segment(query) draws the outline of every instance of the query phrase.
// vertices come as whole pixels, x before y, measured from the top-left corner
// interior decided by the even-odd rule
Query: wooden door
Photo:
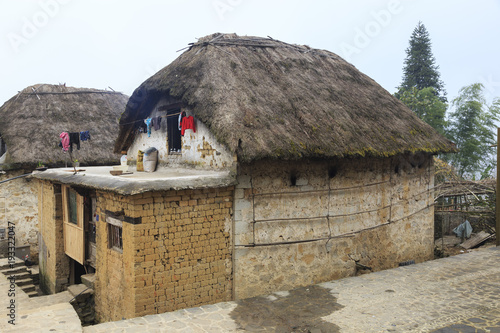
[[[84,198],[68,186],[63,184],[62,188],[63,200],[63,226],[64,248],[66,254],[73,259],[83,265],[85,260],[85,235],[83,223],[84,219]]]

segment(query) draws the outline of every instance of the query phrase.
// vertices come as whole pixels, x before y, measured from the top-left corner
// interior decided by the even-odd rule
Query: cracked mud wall
[[[380,270],[398,266],[400,262],[411,260],[419,262],[431,259],[433,251],[432,159],[430,155],[409,155],[388,159],[363,159],[285,163],[274,161],[262,161],[240,167],[235,194],[235,261],[234,266],[236,299],[245,298],[351,276],[356,274],[356,262]]]
[[[138,150],[144,150],[150,147],[155,147],[158,151],[158,160],[161,165],[177,166],[181,164],[205,168],[221,169],[230,167],[233,163],[233,156],[225,146],[219,143],[215,137],[201,121],[194,119],[196,132],[190,129],[186,130],[184,135],[181,140],[181,147],[182,153],[174,152],[169,152],[168,134],[167,127],[167,118],[162,118],[161,127],[158,131],[152,129],[149,137],[147,133],[137,133],[134,141],[128,151],[127,156],[130,163],[135,164],[137,159]],[[166,111],[157,111],[169,103],[167,99],[162,99],[155,107],[150,116],[151,117],[161,116],[165,117]],[[189,117],[190,113],[189,108],[183,108]],[[176,122],[178,116],[173,116]]]

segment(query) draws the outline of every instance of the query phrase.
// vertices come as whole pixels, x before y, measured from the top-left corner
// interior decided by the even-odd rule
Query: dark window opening
[[[106,219],[108,223],[107,225],[108,231],[108,247],[117,251],[122,252],[123,248],[122,231],[123,223],[122,221],[112,217],[107,217]]]
[[[77,197],[76,193],[73,189],[67,188],[67,196],[68,218],[68,222],[78,225],[77,214]]]
[[[2,156],[6,151],[6,146],[5,142],[0,135],[0,156]]]
[[[328,173],[330,179],[334,178],[337,175],[338,171],[336,167],[333,166],[329,168]]]
[[[108,224],[109,228],[109,242],[110,248],[114,248],[119,250],[123,250],[122,231],[122,227],[119,227],[114,225]]]
[[[179,115],[181,111],[180,107],[175,109],[171,109],[167,110],[167,122],[168,144],[168,149],[169,153],[177,153],[175,152],[181,153],[181,131],[179,128]]]
[[[291,187],[292,186],[296,186],[297,179],[297,175],[294,173],[293,172],[290,176]]]

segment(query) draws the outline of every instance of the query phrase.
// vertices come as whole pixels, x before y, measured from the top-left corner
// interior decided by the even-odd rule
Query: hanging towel
[[[152,124],[155,131],[156,131],[160,130],[161,126],[161,116],[157,116],[157,117],[152,118]]]
[[[91,139],[90,136],[90,135],[89,131],[83,131],[81,132],[80,133],[80,140],[82,141],[86,141]]]
[[[196,132],[194,124],[194,118],[191,116],[187,116],[189,117],[183,117],[182,122],[181,135],[184,136],[185,130],[190,129],[192,129],[195,134]]]
[[[147,132],[149,138],[151,135],[151,123],[152,119],[150,118],[148,118],[144,120],[145,123],[147,127]]]
[[[181,111],[183,112],[179,113],[178,122],[178,129],[181,130],[182,128],[182,120],[186,115],[185,111]]]
[[[64,151],[68,151],[69,149],[70,143],[69,145],[70,140],[69,135],[67,132],[62,132],[60,135],[62,147],[63,152]]]

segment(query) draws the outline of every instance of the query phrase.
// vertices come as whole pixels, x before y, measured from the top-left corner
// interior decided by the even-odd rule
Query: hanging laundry
[[[64,151],[68,151],[69,149],[70,143],[69,145],[70,140],[69,135],[67,132],[62,132],[60,135],[61,141],[60,145],[62,146],[62,150]]]
[[[182,122],[181,135],[184,136],[185,130],[190,129],[192,129],[195,134],[196,132],[194,124],[194,118],[191,116],[187,116],[189,117],[183,117]]]
[[[138,129],[137,129],[139,133],[146,133],[147,131],[147,127],[145,123],[143,122],[142,121],[139,125]]]
[[[153,127],[155,130],[156,131],[160,130],[161,126],[161,116],[156,116],[158,117],[153,117],[152,119],[152,123]]]
[[[70,132],[69,135],[69,151],[72,152],[73,150],[73,144],[76,144],[77,148],[77,150],[80,150],[80,133],[78,132]]]
[[[145,123],[147,127],[147,132],[149,138],[151,135],[151,123],[152,119],[150,118],[148,118],[144,120]]]
[[[81,132],[80,133],[80,140],[82,141],[86,141],[91,139],[90,136],[90,135],[89,131],[83,131]]]
[[[185,111],[181,111],[183,112],[179,113],[178,122],[178,129],[181,130],[182,128],[182,119],[186,116],[186,112]]]

